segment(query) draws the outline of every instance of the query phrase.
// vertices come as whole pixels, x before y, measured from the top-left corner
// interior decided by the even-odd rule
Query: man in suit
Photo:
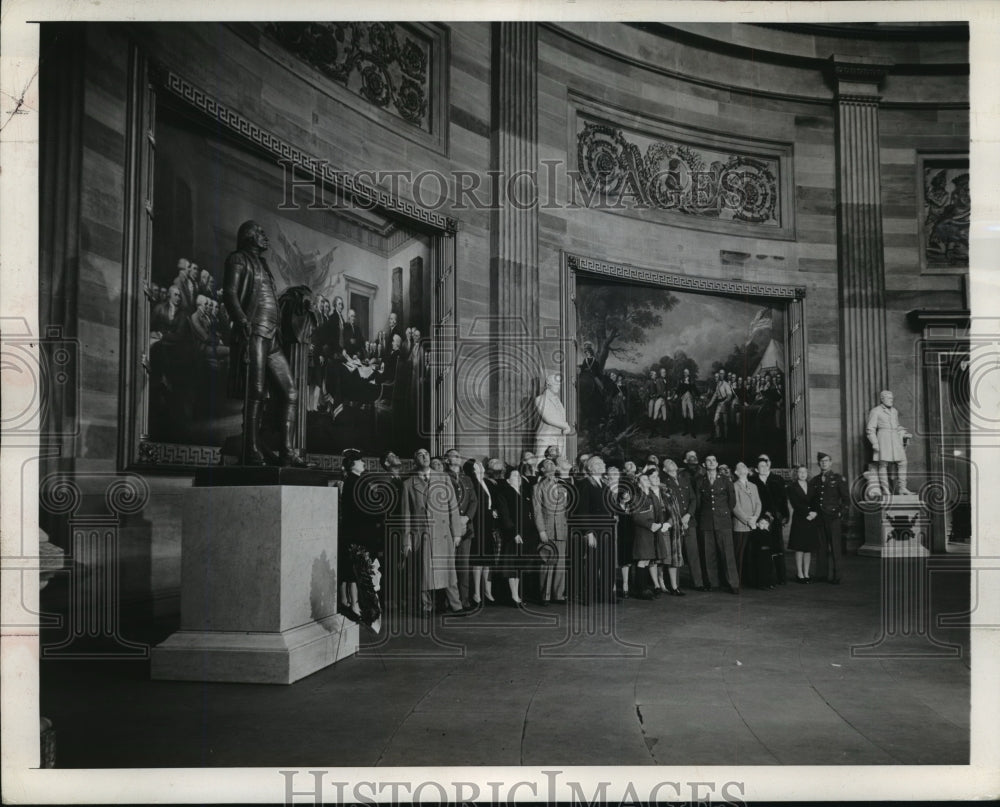
[[[768,519],[769,526],[770,548],[774,566],[775,579],[778,584],[785,584],[787,580],[784,555],[784,545],[782,527],[788,523],[790,517],[786,485],[783,479],[771,473],[771,463],[768,455],[762,455],[757,458],[756,473],[750,479],[757,487],[762,507],[761,515]]]
[[[172,284],[177,287],[181,294],[180,304],[186,315],[190,313],[195,309],[195,300],[197,293],[197,282],[194,273],[197,267],[185,258],[180,258],[177,263],[178,273]]]
[[[341,403],[341,372],[345,360],[344,349],[344,330],[346,323],[344,315],[344,302],[342,297],[338,296],[334,298],[333,311],[313,333],[313,344],[325,367],[325,381],[326,395],[331,409],[335,414],[337,404]]]
[[[740,584],[733,543],[732,516],[736,501],[733,483],[718,472],[718,462],[714,455],[710,454],[704,459],[705,475],[697,478],[695,484],[697,518],[703,541],[708,587],[719,586],[717,568],[717,553],[722,554],[725,564],[729,593],[738,594]]]
[[[401,339],[397,333],[392,339],[391,346],[387,354],[384,356],[379,374],[379,383],[386,384],[395,383],[400,357]]]
[[[354,309],[350,309],[347,316],[347,320],[343,327],[343,339],[342,343],[344,352],[348,357],[366,358],[364,335],[361,332],[360,326],[358,325],[356,312]]]
[[[402,326],[398,323],[398,317],[396,311],[390,311],[384,332],[384,337],[387,344],[391,344],[394,336],[398,335],[401,342],[404,340],[405,336]]]
[[[455,550],[461,541],[465,527],[459,514],[458,503],[452,483],[443,474],[432,472],[430,465],[430,453],[424,448],[419,448],[414,455],[415,472],[403,482],[402,511],[405,522],[404,554],[414,557],[421,596],[421,608],[423,615],[428,616],[433,612],[435,591],[444,588],[450,611],[454,614],[465,614],[459,594],[455,566]]]
[[[462,458],[457,449],[453,448],[446,453],[446,469],[456,494],[460,518],[464,526],[460,541],[455,552],[455,564],[460,598],[463,608],[471,608],[470,596],[471,578],[470,554],[474,536],[474,519],[478,509],[478,498],[471,479],[462,470]]]
[[[845,478],[832,470],[832,460],[829,454],[818,452],[817,459],[820,472],[809,481],[809,505],[819,514],[815,521],[818,537],[816,571],[815,578],[837,585],[841,582],[837,567],[837,556],[842,540],[842,520],[849,513],[850,501],[849,489]]]
[[[539,534],[542,563],[541,585],[542,593],[542,604],[546,605],[552,600],[558,603],[564,602],[566,597],[566,574],[568,559],[567,553],[569,534],[567,517],[570,495],[566,484],[556,477],[556,464],[550,459],[544,459],[539,466],[541,477],[535,485],[532,499],[533,515]]]
[[[697,512],[697,480],[705,474],[705,470],[699,462],[697,453],[692,449],[685,453],[684,466],[678,472],[678,481],[690,488],[688,510],[689,516],[684,533],[684,554],[691,572],[693,585],[696,590],[707,591],[711,589],[704,571],[706,567],[703,563],[703,551],[699,541]]]
[[[572,549],[578,553],[571,565],[573,580],[577,582],[579,593],[585,604],[606,603],[613,602],[613,591],[615,559],[615,521],[602,479],[606,470],[604,460],[598,456],[590,456],[584,464],[585,475],[576,480],[577,503],[574,515],[581,520],[582,539]]]

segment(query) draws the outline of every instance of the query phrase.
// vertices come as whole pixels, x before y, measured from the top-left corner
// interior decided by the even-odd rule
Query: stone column
[[[879,391],[888,386],[888,366],[885,312],[885,292],[880,182],[879,137],[879,85],[888,70],[888,63],[860,63],[835,55],[830,60],[837,113],[837,131],[839,300],[841,309],[841,353],[844,435],[843,475],[852,483],[865,469],[868,457],[864,431],[866,414],[877,400]]]
[[[513,462],[530,439],[532,400],[541,370],[534,367],[535,343],[538,333],[538,268],[537,153],[537,24],[532,22],[502,22],[493,24],[491,42],[492,89],[491,168],[496,174],[490,226],[491,313],[494,346],[490,358],[492,422],[491,446],[498,456]]]

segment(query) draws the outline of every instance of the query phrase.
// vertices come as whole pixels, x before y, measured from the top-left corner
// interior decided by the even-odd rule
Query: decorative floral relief
[[[412,35],[410,31],[398,23],[383,22],[272,22],[264,25],[264,31],[293,54],[327,77],[360,96],[373,105],[396,114],[408,123],[429,131],[428,103],[431,44]]]
[[[778,180],[779,164],[777,158],[763,158],[709,149],[698,149],[686,144],[656,139],[636,133],[626,134],[621,128],[584,120],[577,136],[578,178],[591,199],[596,192],[602,202],[610,200],[612,208],[630,204],[636,207],[668,210],[695,216],[777,227],[781,227]]]

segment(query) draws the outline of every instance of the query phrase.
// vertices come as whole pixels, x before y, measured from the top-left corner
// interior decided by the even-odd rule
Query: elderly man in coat
[[[569,528],[567,520],[570,496],[566,483],[556,478],[556,465],[551,459],[544,459],[539,465],[541,478],[536,484],[532,495],[533,514],[540,541],[539,553],[542,558],[542,602],[545,606],[553,599],[558,603],[565,602]]]
[[[422,447],[415,452],[415,472],[403,482],[402,509],[406,524],[404,543],[404,554],[417,553],[417,566],[420,577],[421,603],[423,615],[428,615],[433,612],[435,590],[444,588],[452,614],[465,614],[459,594],[455,564],[455,551],[462,538],[464,527],[459,511],[458,503],[452,483],[445,474],[431,471],[429,452]]]
[[[878,464],[878,477],[883,493],[887,495],[892,492],[889,481],[888,467],[890,463],[896,463],[896,494],[907,495],[913,493],[907,489],[907,462],[905,452],[905,446],[911,435],[899,422],[898,411],[893,407],[894,397],[892,391],[884,390],[880,394],[880,404],[871,410],[867,421],[866,436],[873,448],[873,460]]]

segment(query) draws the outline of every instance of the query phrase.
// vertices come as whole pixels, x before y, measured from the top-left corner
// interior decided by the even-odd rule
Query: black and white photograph
[[[240,3],[155,9],[21,0],[3,20],[2,180],[3,708],[6,801],[479,802],[752,804],[781,799],[999,798],[995,508],[997,296],[995,104],[989,88],[998,24],[979,4],[625,4],[618,19],[592,4],[469,8]]]

